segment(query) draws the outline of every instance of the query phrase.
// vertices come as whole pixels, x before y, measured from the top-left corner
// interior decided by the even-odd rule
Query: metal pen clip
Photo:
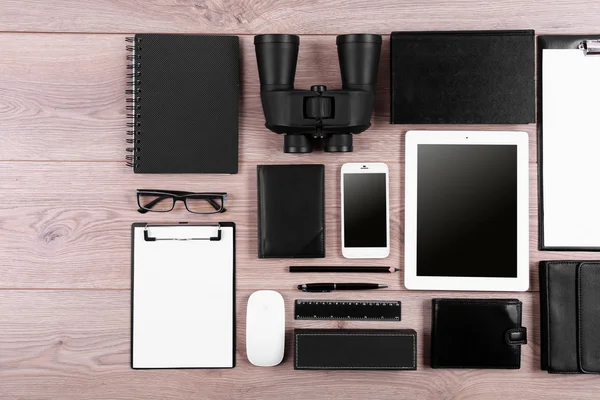
[[[585,56],[586,55],[600,55],[600,40],[584,40],[579,44],[578,49],[584,50],[583,51]]]

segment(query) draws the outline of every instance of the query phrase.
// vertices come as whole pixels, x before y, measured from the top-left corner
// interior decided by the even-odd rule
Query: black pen
[[[386,288],[389,286],[385,285],[368,283],[312,283],[306,284],[298,285],[297,289],[307,292],[330,292],[336,290],[366,290],[373,289]]]
[[[296,272],[325,273],[332,272],[355,273],[392,273],[400,271],[398,268],[389,267],[373,266],[289,266],[289,272]]]

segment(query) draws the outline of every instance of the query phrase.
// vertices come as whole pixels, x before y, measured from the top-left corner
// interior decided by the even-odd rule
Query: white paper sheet
[[[144,227],[136,227],[134,231],[133,277],[132,368],[222,368],[233,367],[234,347],[234,292],[234,227],[221,227],[222,237],[220,241],[194,240],[180,241],[166,240],[144,241]],[[214,236],[216,227],[171,227],[149,228],[150,234],[159,237],[201,237]]]
[[[544,247],[600,247],[600,56],[584,55],[582,50],[544,49],[542,65],[543,89],[543,131],[542,135],[543,157],[542,163],[543,173],[543,211]]]

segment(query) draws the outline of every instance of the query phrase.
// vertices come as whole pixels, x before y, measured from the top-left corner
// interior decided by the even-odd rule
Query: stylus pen
[[[385,285],[368,283],[312,283],[308,284],[297,285],[299,289],[305,292],[330,292],[336,290],[366,290],[373,289],[386,288],[389,286]]]
[[[289,272],[307,272],[311,273],[328,272],[357,273],[391,273],[399,271],[398,268],[379,266],[289,266]]]

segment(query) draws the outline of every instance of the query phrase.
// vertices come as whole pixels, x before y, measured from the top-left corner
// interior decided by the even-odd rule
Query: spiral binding
[[[142,133],[141,130],[141,112],[140,95],[142,91],[141,86],[141,70],[142,48],[140,44],[142,38],[127,37],[125,41],[131,44],[126,45],[126,50],[132,53],[126,56],[128,61],[127,69],[132,71],[127,74],[128,81],[126,85],[132,88],[125,90],[126,98],[126,116],[128,120],[126,124],[128,137],[125,142],[130,146],[125,149],[129,154],[126,155],[126,166],[133,168],[139,167],[140,155],[140,146]]]

